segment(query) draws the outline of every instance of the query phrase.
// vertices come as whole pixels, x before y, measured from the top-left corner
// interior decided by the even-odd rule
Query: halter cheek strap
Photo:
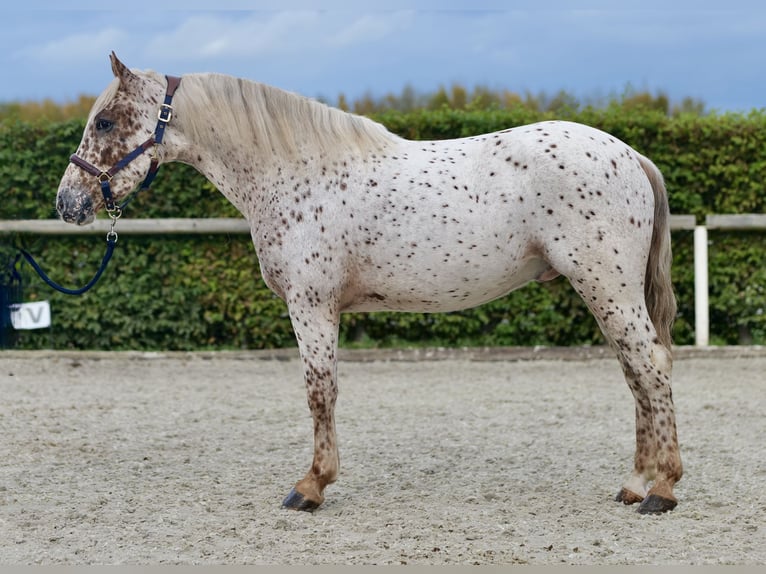
[[[104,200],[106,211],[110,213],[119,213],[132,198],[132,194],[119,206],[115,205],[110,185],[111,180],[116,174],[149,149],[162,144],[165,130],[173,115],[172,99],[181,81],[181,77],[166,76],[167,82],[166,94],[157,114],[158,119],[155,129],[154,134],[107,170],[101,170],[75,154],[70,155],[70,162],[96,177],[99,182]],[[148,190],[159,169],[159,158],[156,153],[152,155],[149,171],[137,191]]]

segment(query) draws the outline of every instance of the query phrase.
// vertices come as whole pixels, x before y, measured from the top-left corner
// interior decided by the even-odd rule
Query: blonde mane
[[[230,138],[240,146],[253,146],[263,154],[292,157],[314,151],[319,155],[331,156],[349,152],[368,153],[381,150],[397,138],[380,124],[363,117],[344,112],[308,98],[266,85],[221,74],[189,74],[184,76],[174,105],[187,136],[203,146],[221,146],[221,139]],[[215,131],[211,130],[211,123],[215,126]]]

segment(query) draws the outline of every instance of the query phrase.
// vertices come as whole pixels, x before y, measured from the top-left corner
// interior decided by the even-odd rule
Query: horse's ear
[[[131,72],[118,58],[114,52],[111,52],[110,57],[112,70],[114,74],[120,81],[124,85],[130,84],[138,79],[136,75]]]

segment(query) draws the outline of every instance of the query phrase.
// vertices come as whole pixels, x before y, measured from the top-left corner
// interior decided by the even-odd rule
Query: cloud
[[[158,33],[147,45],[146,52],[149,57],[167,60],[179,60],[194,59],[211,60],[226,57],[242,58],[267,56],[271,53],[291,53],[305,49],[309,38],[316,35],[318,13],[309,11],[249,13],[228,12],[218,14],[194,15],[184,20],[174,31]]]
[[[39,63],[47,64],[76,61],[82,63],[102,62],[105,54],[121,43],[128,35],[121,30],[113,27],[109,27],[90,33],[74,34],[42,44],[33,44],[16,52],[15,57],[22,60],[29,60]]]
[[[196,58],[214,60],[226,57],[235,58],[257,58],[272,55],[282,56],[303,53],[309,54],[350,48],[362,44],[377,42],[410,26],[414,18],[414,13],[409,11],[387,12],[369,14],[329,11],[282,11],[278,12],[221,12],[214,14],[194,14],[185,19],[175,30],[158,32],[147,45],[146,52],[151,59],[184,60]]]
[[[414,12],[410,11],[398,11],[400,12],[386,13],[366,14],[359,17],[349,24],[328,37],[328,44],[337,47],[347,47],[381,40],[410,26],[414,18]]]

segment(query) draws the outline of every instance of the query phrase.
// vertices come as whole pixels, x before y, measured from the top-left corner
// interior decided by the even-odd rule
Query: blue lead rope
[[[106,235],[107,248],[98,269],[93,277],[87,284],[82,287],[77,289],[73,289],[65,287],[52,280],[44,271],[29,252],[22,248],[19,248],[19,252],[32,267],[46,284],[52,288],[62,293],[69,295],[80,295],[91,289],[98,281],[105,270],[113,254],[118,237],[114,229],[117,221],[122,214],[122,208],[116,208],[109,212],[109,216],[111,219],[110,229]]]
[[[18,249],[26,260],[38,274],[45,283],[52,288],[62,293],[69,295],[80,295],[91,289],[98,281],[105,270],[113,254],[117,239],[117,234],[109,234],[107,237],[107,248],[100,265],[94,277],[84,286],[78,289],[70,289],[59,284],[52,280],[42,269],[30,253],[23,249]]]

